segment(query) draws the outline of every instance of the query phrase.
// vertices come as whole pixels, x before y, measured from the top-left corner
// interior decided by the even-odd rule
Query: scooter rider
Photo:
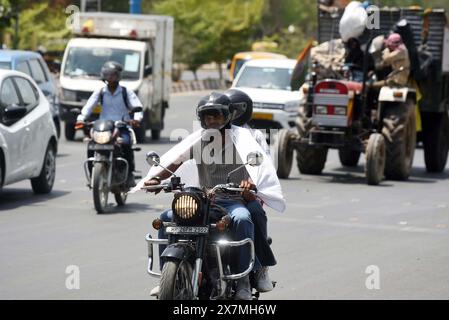
[[[225,130],[231,128],[232,110],[230,99],[226,95],[214,92],[200,100],[197,109],[197,114],[203,128],[207,131],[199,143],[199,147],[194,146],[188,153],[182,156],[179,160],[168,167],[169,170],[176,171],[182,163],[194,158],[197,166],[200,185],[204,187],[210,188],[218,184],[225,183],[228,173],[237,168],[242,162],[230,135],[231,130]],[[216,203],[228,210],[232,220],[232,232],[235,240],[241,240],[247,238],[254,240],[254,225],[251,218],[251,214],[247,208],[244,199],[255,186],[250,179],[247,169],[243,168],[239,173],[231,176],[231,181],[246,189],[240,197],[228,197],[224,194],[216,196]],[[249,276],[238,280],[235,298],[245,300],[252,299]],[[246,248],[240,248],[237,253],[237,266],[233,266],[236,272],[241,272],[248,266],[248,258]],[[145,185],[156,185],[169,176],[169,172],[163,171],[159,177],[154,177],[145,182]],[[171,219],[171,211],[165,211],[161,218],[166,221]],[[262,269],[256,256],[254,271]]]
[[[130,119],[129,113],[133,107],[142,107],[142,103],[132,90],[127,90],[124,86],[118,85],[121,79],[123,68],[120,63],[113,61],[108,61],[103,66],[101,70],[101,79],[107,84],[105,87],[95,90],[86,103],[77,119],[77,123],[83,123],[86,118],[90,116],[95,106],[99,103],[103,106],[100,115],[100,119],[116,121],[124,120],[129,122],[132,127],[138,127],[143,117],[143,112],[138,112],[134,113],[134,119]],[[127,183],[129,187],[135,186],[134,176],[133,173],[135,169],[134,158],[130,128],[126,128],[121,131],[121,136],[124,141],[123,144],[124,158],[129,162],[128,173],[128,178]],[[88,157],[93,156],[93,151],[88,151]]]

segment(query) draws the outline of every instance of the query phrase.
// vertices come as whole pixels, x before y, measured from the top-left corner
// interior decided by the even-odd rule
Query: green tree
[[[7,28],[11,26],[13,18],[13,15],[11,3],[7,0],[0,0],[0,49],[2,48],[4,41],[4,35]]]
[[[254,26],[261,18],[263,7],[263,0],[233,0],[226,2],[215,0],[202,1],[198,0],[166,0],[155,3],[154,8],[156,13],[169,15],[175,17],[175,51],[174,60],[186,64],[194,73],[200,65],[213,61],[220,64],[230,57],[237,51],[249,49],[250,38],[254,30]],[[221,68],[219,68],[220,73],[221,77]]]
[[[21,11],[19,18],[19,46],[21,49],[36,50],[39,45],[43,46],[48,50],[63,50],[65,46],[65,41],[70,37],[70,30],[66,28],[65,23],[67,17],[62,7],[51,8],[48,3],[38,3],[27,9]]]

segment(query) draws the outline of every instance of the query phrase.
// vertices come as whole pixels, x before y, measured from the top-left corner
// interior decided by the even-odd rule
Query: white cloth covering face
[[[262,165],[255,167],[247,165],[245,167],[258,190],[257,195],[266,205],[279,212],[285,211],[286,203],[282,193],[281,185],[277,177],[276,170],[270,158],[253,136],[250,130],[233,125],[231,128],[231,138],[241,159],[244,161],[250,152],[259,151],[263,156]],[[182,155],[187,153],[191,147],[201,140],[206,131],[201,129],[192,133],[183,140],[173,147],[161,157],[160,162],[162,166],[167,167],[178,161]],[[186,186],[199,187],[198,171],[194,160],[190,160],[185,162],[176,170],[176,174]],[[130,192],[131,194],[142,189],[144,182],[160,174],[165,170],[158,166],[150,169],[148,173]]]

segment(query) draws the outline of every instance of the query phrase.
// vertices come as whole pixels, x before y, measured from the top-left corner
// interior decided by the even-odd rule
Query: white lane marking
[[[293,222],[303,224],[313,224],[327,226],[335,227],[352,228],[356,228],[373,230],[392,231],[401,231],[415,233],[423,233],[434,234],[447,235],[449,234],[449,230],[437,229],[426,228],[420,227],[404,227],[392,225],[386,225],[378,224],[380,225],[357,223],[357,224],[346,222],[329,221],[325,220],[309,219],[299,219],[287,218],[271,216],[270,221],[275,220],[273,221],[288,222],[288,223]]]

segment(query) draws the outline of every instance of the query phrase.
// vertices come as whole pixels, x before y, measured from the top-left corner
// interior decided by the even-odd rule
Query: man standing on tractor
[[[382,53],[382,59],[380,65],[376,68],[381,69],[388,67],[391,67],[392,71],[385,80],[377,83],[379,87],[386,85],[391,86],[405,86],[408,82],[410,71],[410,61],[407,48],[403,43],[401,36],[397,33],[392,33],[385,42],[386,46]]]

